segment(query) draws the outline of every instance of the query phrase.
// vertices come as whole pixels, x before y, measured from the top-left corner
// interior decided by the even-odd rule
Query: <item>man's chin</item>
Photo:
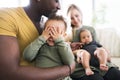
[[[47,17],[50,17],[56,15],[56,12],[54,12],[52,13]]]
[[[45,13],[44,16],[49,17],[56,14],[57,12],[57,10],[52,10],[54,11],[48,11],[48,13]]]

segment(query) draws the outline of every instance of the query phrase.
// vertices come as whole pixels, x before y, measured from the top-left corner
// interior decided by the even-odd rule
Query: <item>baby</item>
[[[82,63],[82,64],[85,69],[86,75],[91,75],[95,73],[91,70],[90,65],[97,67],[99,64],[99,68],[104,71],[107,71],[108,70],[108,66],[106,65],[108,57],[108,53],[107,52],[102,46],[102,45],[95,41],[93,41],[92,36],[89,30],[85,29],[81,29],[80,34],[80,43],[76,42],[78,43],[73,43],[78,46],[75,47],[80,48],[77,49],[72,46],[73,53],[78,53],[76,54],[80,57],[76,59],[78,60],[77,61],[80,63]],[[85,50],[87,50],[83,52],[80,50],[79,49],[84,49]]]

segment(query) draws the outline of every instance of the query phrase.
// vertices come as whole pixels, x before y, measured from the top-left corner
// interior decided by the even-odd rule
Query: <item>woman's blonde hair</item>
[[[80,13],[81,17],[81,22],[83,19],[82,20],[83,15],[82,12],[79,7],[74,4],[72,4],[68,7],[67,14],[68,16],[69,12],[73,10],[74,9],[75,9]],[[70,25],[73,27],[74,27],[72,24]]]

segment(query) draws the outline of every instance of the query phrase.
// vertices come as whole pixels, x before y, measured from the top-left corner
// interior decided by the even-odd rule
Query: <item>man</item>
[[[6,8],[0,9],[0,80],[55,80],[69,75],[70,73],[70,68],[72,69],[74,65],[70,65],[70,67],[69,67],[65,65],[60,67],[46,68],[47,69],[38,68],[31,66],[26,62],[24,60],[21,56],[22,56],[22,53],[25,47],[29,44],[36,38],[40,35],[42,31],[38,24],[40,19],[42,15],[44,15],[48,17],[51,13],[56,12],[60,7],[59,0],[30,0],[30,5],[26,7],[22,8],[23,7],[15,8]],[[30,66],[27,66],[28,65]]]

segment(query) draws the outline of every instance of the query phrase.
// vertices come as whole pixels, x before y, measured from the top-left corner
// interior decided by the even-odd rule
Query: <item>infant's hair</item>
[[[67,28],[67,24],[65,18],[61,15],[53,14],[49,16],[47,21],[46,21],[44,29],[46,26],[47,22],[51,20],[62,21],[63,22],[65,26],[65,31]]]
[[[90,31],[87,29],[81,29],[80,32],[81,33],[85,31]]]
[[[80,31],[80,34],[85,31],[87,31],[91,33],[90,30],[82,28]]]

